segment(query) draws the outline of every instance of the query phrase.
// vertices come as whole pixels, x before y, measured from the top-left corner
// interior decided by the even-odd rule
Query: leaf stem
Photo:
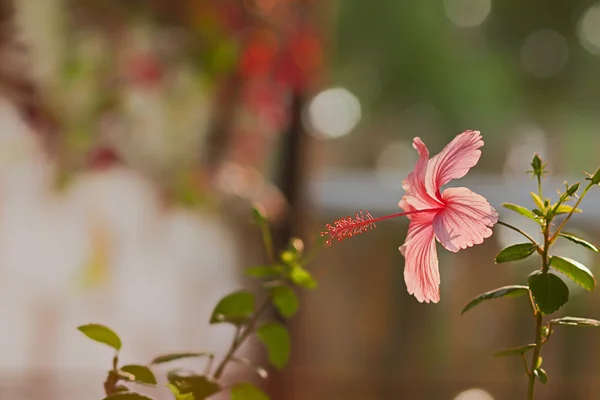
[[[268,223],[261,223],[260,226],[268,262],[271,264],[275,264],[275,255],[272,235]]]
[[[538,246],[538,252],[539,250],[539,246],[537,242],[528,234],[524,231],[514,226],[504,222],[498,219],[497,223],[515,231],[519,233],[525,237],[530,241],[537,246]]]
[[[555,241],[561,231],[572,216],[575,211],[587,193],[594,184],[593,182],[590,182],[579,197],[572,209],[556,230],[551,238],[549,239],[551,244]]]
[[[529,290],[528,294],[530,302],[530,307],[531,305],[533,315],[535,315],[536,311],[536,306],[531,290]]]
[[[212,365],[214,361],[215,355],[213,354],[209,354],[208,356],[208,360],[205,369],[205,375],[208,375],[210,372],[212,368]]]
[[[526,358],[525,354],[523,353],[521,353],[521,356],[523,363],[525,371],[525,373],[528,375],[526,376],[530,376],[530,373]]]
[[[245,328],[237,327],[235,336],[229,349],[225,356],[218,366],[213,376],[215,380],[218,380],[222,375],[227,365],[235,355],[236,352],[254,331],[255,326],[261,316],[267,309],[270,303],[270,299],[267,297],[260,306],[246,325]]]

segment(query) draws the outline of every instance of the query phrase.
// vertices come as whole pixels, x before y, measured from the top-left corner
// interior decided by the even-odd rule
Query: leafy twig
[[[591,182],[586,187],[569,213],[556,230],[552,237],[550,239],[550,244],[552,244],[556,239],[561,231],[572,216],[575,211],[587,193],[594,184],[595,183]]]
[[[261,316],[267,309],[270,303],[270,299],[268,297],[261,305],[247,324],[243,331],[238,327],[234,339],[230,348],[221,362],[218,366],[213,376],[215,380],[218,380],[222,375],[226,366],[234,356],[236,352],[250,335],[253,333],[255,326]]]

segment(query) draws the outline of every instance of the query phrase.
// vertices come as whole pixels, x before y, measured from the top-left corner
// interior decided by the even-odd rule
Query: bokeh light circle
[[[444,0],[444,6],[447,18],[455,25],[466,28],[475,27],[483,23],[489,15],[492,7],[491,0]]]
[[[344,88],[337,87],[327,89],[321,92],[314,97],[308,106],[306,117],[308,118],[307,122],[312,133],[319,138],[324,139],[329,139],[336,138],[349,134],[356,126],[361,118],[361,108],[360,103],[356,96]]]
[[[577,32],[579,40],[583,47],[591,53],[596,55],[600,54],[600,3],[597,3],[591,7],[584,13],[579,21],[577,28]]]
[[[531,33],[525,40],[521,49],[521,60],[524,68],[538,78],[548,78],[558,75],[564,68],[569,58],[569,50],[566,38],[556,31],[549,29],[545,29]]]
[[[458,394],[453,400],[495,400],[489,393],[482,389],[478,388],[473,388],[464,391]]]

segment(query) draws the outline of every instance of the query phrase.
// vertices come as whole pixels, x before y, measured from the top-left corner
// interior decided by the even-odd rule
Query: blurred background
[[[324,224],[366,208],[374,215],[397,212],[402,180],[417,161],[410,140],[419,135],[434,154],[464,129],[480,129],[486,142],[480,163],[467,177],[455,183],[485,195],[497,209],[505,201],[532,206],[528,193],[536,185],[525,173],[535,151],[551,164],[545,192],[552,196],[566,178],[573,183],[600,166],[600,3],[594,1],[436,0],[425,1],[299,0],[1,0],[0,5],[0,311],[0,399],[99,399],[112,352],[77,333],[76,326],[93,321],[112,326],[124,339],[123,361],[145,363],[158,353],[181,350],[226,350],[232,333],[228,327],[209,327],[207,322],[215,302],[227,292],[252,283],[242,279],[241,268],[264,262],[259,233],[250,220],[250,205],[258,201],[272,218],[279,247],[294,234],[313,247]],[[496,266],[492,257],[502,247],[522,240],[500,226],[484,244],[452,255],[440,249],[441,303],[420,304],[406,292],[399,246],[405,240],[407,220],[383,222],[372,233],[338,243],[321,252],[311,267],[320,283],[318,290],[302,294],[301,312],[289,324],[294,339],[290,367],[272,375],[266,387],[275,400],[431,399],[490,400],[524,396],[526,387],[520,359],[492,359],[492,352],[530,342],[534,332],[526,298],[499,300],[460,315],[462,308],[473,296],[502,285],[524,282],[535,261]],[[595,399],[600,388],[600,336],[596,330],[559,328],[543,353],[550,384],[535,389],[543,399]],[[600,244],[600,194],[593,191],[582,204],[585,214],[574,218],[571,230]],[[571,302],[558,314],[600,318],[599,296],[571,285]],[[554,251],[578,260],[598,273],[599,257],[571,243],[559,243]],[[501,209],[501,219],[535,232],[528,222]],[[251,344],[244,351],[250,357],[264,358],[261,348]],[[168,398],[163,389],[154,392],[158,399]]]

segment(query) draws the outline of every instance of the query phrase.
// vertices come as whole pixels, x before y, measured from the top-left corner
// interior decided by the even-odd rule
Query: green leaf
[[[120,337],[112,330],[106,326],[99,324],[95,324],[91,324],[83,325],[78,327],[78,331],[79,330],[89,338],[93,340],[107,345],[113,348],[118,351],[122,348],[122,343]]]
[[[120,368],[120,370],[128,373],[133,375],[135,382],[151,385],[156,385],[157,381],[155,376],[153,372],[147,367],[142,365],[135,365],[127,365]]]
[[[115,374],[119,379],[129,381],[135,381],[135,376],[132,374],[125,371],[118,370]]]
[[[510,203],[503,203],[502,206],[508,209],[518,213],[524,216],[537,222],[539,222],[539,219],[534,215],[532,211],[522,206]]]
[[[535,344],[529,344],[527,345],[526,345],[514,348],[506,349],[493,354],[494,357],[506,357],[524,354],[531,350],[535,348]]]
[[[535,153],[533,158],[532,160],[531,167],[532,165],[534,175],[539,176],[541,176],[543,171],[542,163],[541,159],[537,153]]]
[[[293,263],[297,262],[298,258],[294,252],[289,250],[285,250],[280,254],[280,258],[283,264],[288,265],[293,265]]]
[[[181,394],[178,388],[175,385],[169,384],[164,385],[171,391],[175,398],[175,400],[195,400],[194,395],[191,393]]]
[[[535,252],[537,246],[532,243],[521,243],[519,244],[512,245],[503,249],[496,255],[495,262],[497,263],[501,263],[519,260],[524,259],[528,257]]]
[[[269,396],[260,389],[250,383],[246,382],[242,382],[235,385],[231,388],[231,400],[269,400]]]
[[[600,321],[592,319],[575,317],[561,317],[563,318],[554,319],[550,321],[552,324],[572,326],[589,327],[600,327]]]
[[[567,276],[580,286],[589,291],[593,291],[596,285],[596,281],[591,271],[586,267],[577,261],[564,257],[554,256],[550,256],[550,265]]]
[[[599,252],[599,250],[596,246],[582,238],[573,234],[565,232],[560,232],[558,235],[570,241],[596,252]]]
[[[255,266],[257,267],[252,267],[244,269],[244,274],[253,277],[260,278],[269,277],[273,277],[279,275],[279,273],[274,267],[270,266]]]
[[[585,179],[589,179],[593,184],[600,184],[600,167],[595,173],[588,178]]]
[[[568,196],[572,196],[576,193],[580,186],[580,183],[578,182],[568,187],[566,193]]]
[[[535,376],[541,383],[545,385],[547,382],[547,375],[544,369],[540,368],[536,368],[534,371],[534,374]]]
[[[128,393],[119,393],[108,396],[103,399],[104,400],[153,400],[152,398],[141,394],[130,392],[126,392]]]
[[[530,194],[535,204],[539,210],[543,210],[545,209],[544,204],[540,197],[535,193],[534,192],[530,192]]]
[[[182,359],[199,357],[203,357],[212,355],[212,352],[184,352],[180,353],[174,353],[158,356],[151,361],[151,364],[161,364],[170,362]]]
[[[286,249],[280,254],[280,258],[282,262],[286,265],[291,266],[300,260],[303,254],[304,250],[304,244],[302,240],[294,237],[290,239],[290,241],[286,247]]]
[[[267,322],[260,327],[257,331],[257,335],[260,340],[265,346],[267,350],[269,362],[279,369],[282,369],[287,363],[289,359],[291,346],[289,333],[285,326],[276,322]]]
[[[489,300],[504,297],[516,297],[528,293],[530,287],[521,285],[510,285],[508,286],[501,287],[485,293],[479,295],[470,301],[464,308],[461,313],[462,314],[474,307],[480,303],[485,300]]]
[[[203,375],[180,375],[175,371],[171,371],[168,375],[168,379],[170,384],[176,387],[179,392],[179,396],[189,394],[193,394],[195,400],[203,400],[220,391],[221,387],[218,383]]]
[[[272,302],[282,316],[286,318],[292,317],[297,311],[299,307],[299,301],[297,296],[291,288],[283,286],[272,288],[271,293]]]
[[[528,284],[534,299],[534,300],[542,314],[547,315],[556,311],[569,300],[569,290],[565,283],[557,276],[551,273],[544,273],[540,271],[536,271],[528,277]]]
[[[555,213],[557,215],[562,214],[569,213],[572,211],[576,213],[582,212],[582,210],[580,209],[575,209],[572,206],[563,204],[557,207]]]
[[[176,396],[180,394],[178,387],[172,384],[169,383],[165,385],[172,393],[172,394]]]
[[[127,386],[123,385],[117,385],[115,388],[116,392],[120,393],[129,392],[130,392],[129,388]]]
[[[247,321],[253,313],[255,309],[255,294],[245,291],[236,291],[226,296],[219,301],[212,314],[210,320],[210,324],[214,324],[224,322],[230,322],[236,324],[241,324]]]
[[[310,273],[309,271],[298,265],[296,265],[291,268],[290,275],[290,279],[297,285],[306,289],[313,289],[317,287],[317,283]]]

